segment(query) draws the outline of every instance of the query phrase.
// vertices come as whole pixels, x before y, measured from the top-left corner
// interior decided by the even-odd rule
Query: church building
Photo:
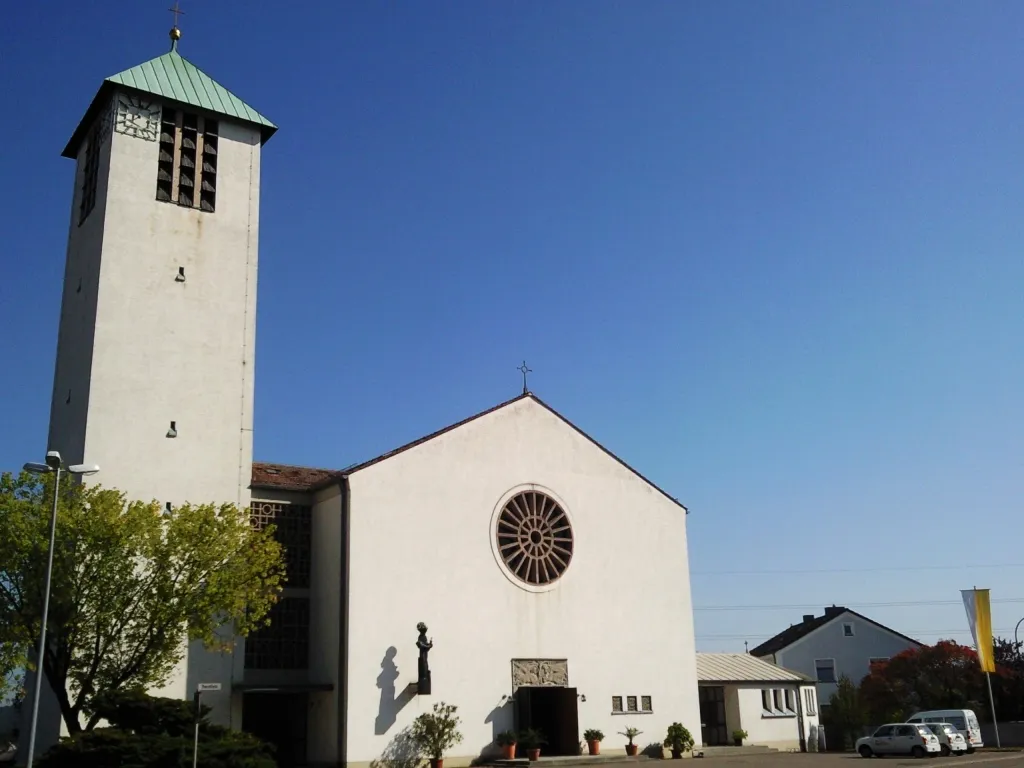
[[[684,507],[526,389],[521,395],[373,460],[339,471],[252,462],[255,332],[261,153],[277,126],[179,54],[176,26],[170,52],[105,79],[63,152],[76,166],[47,449],[60,451],[67,463],[100,463],[103,485],[172,506],[185,502],[230,502],[250,510],[255,525],[274,524],[287,553],[288,584],[267,628],[237,642],[234,654],[212,654],[194,645],[168,685],[154,694],[190,699],[199,683],[222,683],[221,691],[204,695],[215,721],[257,734],[277,744],[281,766],[364,766],[397,748],[414,718],[440,701],[457,705],[464,741],[447,756],[450,766],[464,765],[491,750],[498,732],[533,727],[544,733],[543,755],[576,755],[584,728],[604,731],[603,753],[624,753],[626,728],[640,729],[640,746],[662,741],[669,723],[682,722],[701,743],[697,675]],[[56,741],[61,722],[52,694],[43,686],[39,750]]]

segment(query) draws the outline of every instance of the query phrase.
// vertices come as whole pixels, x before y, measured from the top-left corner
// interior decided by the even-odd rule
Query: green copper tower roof
[[[278,130],[274,124],[179,54],[175,48],[168,53],[106,78],[88,110],[62,153],[66,157],[75,157],[85,133],[92,124],[97,112],[105,105],[110,93],[119,88],[152,95],[164,100],[210,112],[256,126],[260,130],[263,144]]]

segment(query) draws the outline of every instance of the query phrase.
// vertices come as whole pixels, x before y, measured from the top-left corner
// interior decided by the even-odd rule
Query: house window
[[[794,691],[790,689],[785,689],[784,693],[785,705],[785,710],[790,713],[795,712],[794,699]]]
[[[275,526],[274,538],[284,549],[287,581],[285,587],[305,589],[310,587],[311,547],[311,506],[284,504],[276,502],[253,500],[250,509],[250,520],[253,526],[260,530],[271,524]]]
[[[612,713],[621,713],[623,710],[623,701],[622,696],[612,696]]]
[[[835,683],[837,679],[836,676],[835,663],[835,659],[819,659],[815,661],[816,678],[818,682],[829,683]]]
[[[816,708],[816,701],[815,690],[811,688],[804,689],[804,694],[806,713],[811,716],[817,715]]]
[[[771,690],[767,689],[762,689],[761,693],[762,699],[762,707],[765,714],[772,714]]]
[[[99,158],[99,133],[100,125],[98,121],[88,135],[84,162],[82,188],[81,192],[79,225],[85,220],[94,207],[96,199]]]
[[[194,114],[182,112],[164,107],[162,113],[159,152],[156,199],[210,212],[215,211],[216,201],[217,169],[219,125],[217,120]]]
[[[627,712],[638,712],[637,700],[637,696],[627,696]]]
[[[782,700],[782,691],[778,689],[772,689],[772,697],[773,707],[774,711],[779,712],[784,711]]]
[[[245,641],[245,669],[273,669],[277,670],[304,669],[308,668],[309,642],[309,598],[286,597],[272,607],[269,614],[270,624],[250,634]]]
[[[851,623],[843,623],[843,637],[854,637],[854,625]]]
[[[646,695],[641,697],[641,712],[653,712],[652,703],[652,696]]]
[[[873,669],[875,665],[887,662],[889,661],[889,657],[869,657],[869,671]]]

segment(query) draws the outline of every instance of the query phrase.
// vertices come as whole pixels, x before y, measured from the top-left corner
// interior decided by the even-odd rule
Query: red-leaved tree
[[[976,651],[951,640],[942,640],[933,645],[905,651],[886,662],[876,663],[860,685],[860,700],[873,724],[900,721],[921,710],[966,708],[974,710],[982,720],[991,720],[991,714],[984,674],[980,668]],[[996,700],[996,710],[1000,720],[1017,718],[1021,707],[1021,695],[1024,691],[1024,679],[1016,669],[1000,664],[992,677],[993,692]]]

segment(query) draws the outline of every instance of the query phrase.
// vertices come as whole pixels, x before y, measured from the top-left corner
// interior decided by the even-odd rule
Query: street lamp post
[[[49,536],[48,556],[44,590],[44,601],[37,659],[37,667],[34,685],[33,704],[26,767],[32,768],[33,764],[38,718],[39,702],[43,672],[53,562],[59,494],[59,484],[62,473],[82,476],[96,474],[100,467],[93,465],[74,465],[64,468],[59,451],[48,451],[44,463],[26,463],[23,468],[30,473],[39,474],[54,473],[54,487]]]
[[[1020,642],[1018,638],[1018,631],[1022,623],[1024,623],[1024,618],[1023,618],[1017,622],[1014,632],[1014,636],[1015,646]]]

